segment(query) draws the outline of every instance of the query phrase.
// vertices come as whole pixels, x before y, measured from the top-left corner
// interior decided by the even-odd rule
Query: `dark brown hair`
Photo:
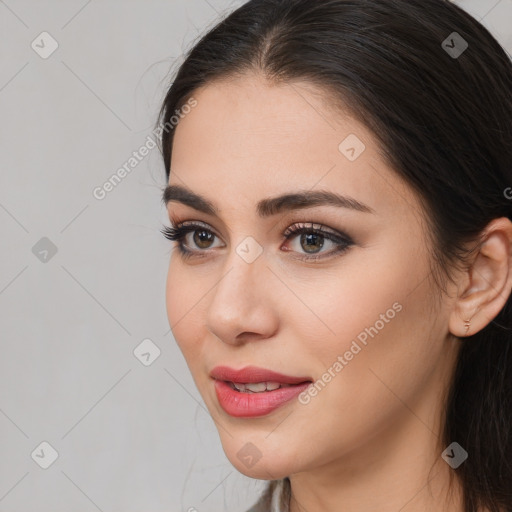
[[[322,88],[330,99],[340,102],[371,130],[390,166],[416,191],[428,215],[432,245],[433,274],[442,289],[442,281],[450,277],[450,267],[466,262],[465,243],[477,239],[482,230],[493,218],[512,217],[512,204],[505,191],[512,183],[512,64],[508,55],[486,28],[463,10],[446,0],[250,0],[217,24],[194,45],[179,68],[165,98],[157,122],[165,125],[198,88],[215,80],[257,70],[271,82],[305,80]],[[465,512],[478,512],[481,506],[497,512],[501,506],[512,511],[512,302],[510,298],[498,316],[479,332],[463,340],[450,392],[447,398],[443,439],[444,447],[456,440],[470,455],[455,471],[463,488]],[[169,179],[174,129],[163,131],[161,147],[166,174]]]

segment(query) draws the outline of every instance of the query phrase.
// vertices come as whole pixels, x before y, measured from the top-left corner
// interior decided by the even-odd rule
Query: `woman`
[[[167,309],[171,329],[218,430],[225,453],[236,469],[251,478],[270,480],[265,493],[250,511],[396,511],[505,512],[512,509],[512,273],[511,258],[512,236],[512,65],[504,50],[483,26],[454,4],[441,0],[250,0],[209,31],[188,53],[167,93],[159,117],[168,185],[163,194],[172,226],[163,228],[164,235],[174,241],[167,282]]]

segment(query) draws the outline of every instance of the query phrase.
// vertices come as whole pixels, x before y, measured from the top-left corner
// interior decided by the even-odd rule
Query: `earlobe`
[[[506,217],[492,220],[483,231],[480,244],[470,266],[464,276],[465,280],[450,317],[449,324],[449,329],[452,334],[458,337],[471,336],[486,327],[499,313],[504,306],[510,295],[512,287],[512,222]]]

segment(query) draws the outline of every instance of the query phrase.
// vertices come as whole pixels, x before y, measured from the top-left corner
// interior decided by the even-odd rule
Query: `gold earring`
[[[471,319],[470,320],[466,320],[464,321],[465,323],[465,334],[467,335],[468,330],[469,330]]]

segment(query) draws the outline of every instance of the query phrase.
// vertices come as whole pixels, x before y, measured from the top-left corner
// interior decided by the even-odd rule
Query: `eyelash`
[[[324,230],[322,225],[318,228],[314,228],[312,223],[300,223],[289,227],[282,235],[288,240],[294,236],[305,233],[312,234],[318,234],[335,243],[339,247],[323,255],[318,255],[299,257],[300,260],[308,262],[326,258],[346,252],[353,243],[350,237],[344,233],[336,234],[330,231]],[[188,233],[200,230],[208,232],[215,236],[217,236],[214,232],[207,228],[203,225],[195,223],[180,223],[175,227],[163,226],[161,232],[166,239],[178,242],[177,247],[183,259],[187,259],[193,256],[204,257],[206,254],[197,255],[197,253],[206,253],[209,249],[201,250],[193,250],[187,249],[183,241]]]

